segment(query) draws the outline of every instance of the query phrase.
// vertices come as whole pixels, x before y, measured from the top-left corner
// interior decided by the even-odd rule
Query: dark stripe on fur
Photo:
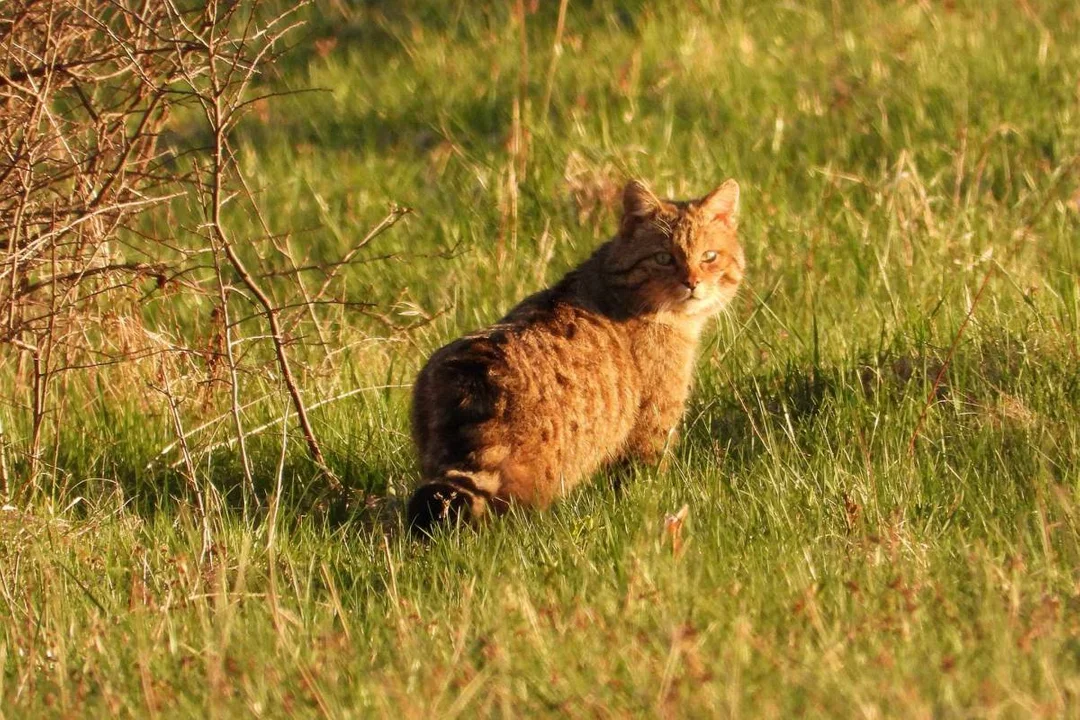
[[[652,259],[659,250],[658,251],[647,254],[635,260],[628,266],[621,268],[606,270],[605,274],[609,276],[615,276],[628,274],[636,269],[642,264]]]

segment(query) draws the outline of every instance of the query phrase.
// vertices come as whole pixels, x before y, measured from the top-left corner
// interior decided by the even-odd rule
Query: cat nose
[[[686,287],[692,291],[696,289],[701,280],[695,276],[690,276],[683,281],[683,283]]]

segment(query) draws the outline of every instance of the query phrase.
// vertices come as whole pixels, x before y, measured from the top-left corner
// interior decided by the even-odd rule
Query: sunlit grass
[[[348,273],[349,299],[373,302],[394,319],[418,310],[437,318],[405,336],[358,312],[333,341],[342,350],[304,376],[329,463],[371,502],[322,513],[317,475],[291,434],[281,463],[280,396],[252,410],[249,425],[271,424],[251,442],[259,507],[239,504],[240,468],[228,445],[194,459],[206,498],[224,497],[205,518],[163,448],[175,439],[167,410],[136,374],[70,388],[54,484],[0,514],[1,712],[18,715],[515,716],[1068,716],[1080,712],[1080,205],[1080,11],[1074,3],[629,3],[626,8],[571,2],[560,55],[551,63],[558,2],[526,15],[527,68],[521,72],[521,28],[511,9],[483,11],[472,3],[372,3],[352,8],[330,0],[311,9],[308,36],[268,82],[281,89],[322,89],[277,100],[241,128],[242,164],[271,226],[313,261],[337,259],[397,202],[416,213],[374,241]],[[667,195],[693,196],[734,175],[743,187],[743,238],[750,266],[746,288],[707,340],[677,459],[664,472],[643,468],[617,489],[606,476],[546,514],[516,513],[479,531],[452,532],[423,547],[400,534],[399,502],[417,476],[408,431],[408,385],[428,352],[459,333],[495,319],[520,297],[554,280],[613,230],[619,185],[636,174]],[[24,442],[17,409],[1,408],[10,443]],[[686,504],[690,510],[676,542],[664,519]],[[210,420],[194,399],[183,407],[188,429]],[[540,108],[553,66],[550,109]],[[227,422],[203,432],[228,439]]]

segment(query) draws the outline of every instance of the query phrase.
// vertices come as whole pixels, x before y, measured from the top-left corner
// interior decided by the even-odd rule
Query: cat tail
[[[491,494],[480,487],[471,473],[451,470],[441,476],[418,487],[409,500],[407,507],[407,525],[412,535],[430,537],[437,526],[443,523],[456,524],[475,522],[487,512],[491,499]]]

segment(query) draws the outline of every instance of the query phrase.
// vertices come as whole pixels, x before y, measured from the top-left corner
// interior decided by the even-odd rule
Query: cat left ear
[[[710,221],[716,219],[731,223],[738,218],[740,191],[738,183],[733,179],[728,179],[717,188],[706,196],[701,202],[700,206]]]
[[[623,193],[623,207],[624,217],[639,218],[649,217],[657,212],[661,205],[661,201],[641,181],[631,179],[625,187]]]
[[[631,180],[625,187],[623,193],[623,213],[620,223],[621,232],[626,235],[632,234],[635,227],[644,220],[655,215],[660,209],[662,203],[644,184],[636,180]]]

